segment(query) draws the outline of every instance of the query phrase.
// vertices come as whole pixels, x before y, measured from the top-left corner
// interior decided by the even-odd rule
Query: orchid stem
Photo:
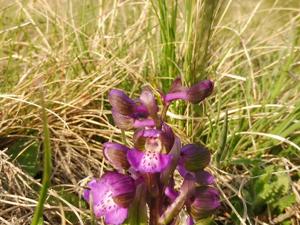
[[[122,128],[121,132],[122,140],[123,144],[127,145],[128,144],[127,141],[125,132]]]
[[[48,124],[48,119],[47,115],[45,99],[44,90],[41,90],[41,109],[42,113],[43,131],[44,140],[43,141],[43,171],[42,184],[41,188],[39,192],[39,199],[34,211],[34,214],[31,223],[31,225],[37,225],[43,222],[43,217],[42,217],[44,205],[45,202],[47,197],[48,189],[50,185],[51,174],[52,172],[51,153],[50,134]]]

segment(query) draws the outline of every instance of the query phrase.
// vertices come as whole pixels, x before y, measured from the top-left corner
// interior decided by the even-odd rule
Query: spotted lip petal
[[[135,192],[135,186],[134,181],[131,177],[121,174],[117,172],[107,172],[99,179],[94,179],[88,183],[89,190],[85,190],[83,196],[86,201],[90,202],[92,199],[93,206],[93,210],[97,218],[104,216],[106,224],[118,225],[123,223],[127,217],[128,213],[128,207],[130,203],[133,200]]]
[[[105,157],[111,164],[115,169],[119,170],[124,169],[128,169],[130,166],[127,159],[127,151],[130,150],[129,148],[121,144],[111,142],[107,142],[104,144],[104,148],[103,152]]]
[[[188,206],[188,210],[192,216],[195,220],[201,219],[210,216],[219,206],[220,208],[220,202],[219,195],[218,191],[214,188],[210,187],[198,187],[195,191],[191,199],[191,203]]]
[[[128,150],[127,157],[129,162],[134,169],[140,172],[145,173],[155,173],[160,172],[166,168],[169,164],[171,162],[172,156],[170,155],[163,154],[156,152],[149,152],[151,151],[142,152],[138,150],[134,149],[133,149],[129,151]]]
[[[181,154],[179,162],[180,165],[184,166],[185,169],[193,172],[204,169],[209,163],[211,158],[210,153],[207,148],[201,145],[192,144],[188,144],[188,145],[183,146],[181,150]]]

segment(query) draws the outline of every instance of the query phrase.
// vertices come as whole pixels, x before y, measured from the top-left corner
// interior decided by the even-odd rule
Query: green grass
[[[110,167],[102,156],[102,143],[108,140],[120,140],[121,131],[113,126],[106,93],[113,87],[126,89],[128,94],[136,97],[144,84],[166,91],[174,77],[181,76],[187,86],[199,80],[209,78],[215,81],[215,92],[203,103],[194,107],[180,102],[171,106],[167,116],[170,123],[184,143],[205,143],[212,151],[214,160],[210,168],[217,178],[217,183],[222,195],[222,206],[214,219],[219,224],[296,224],[300,200],[299,192],[300,140],[300,2],[296,0],[283,1],[267,0],[255,1],[233,0],[170,1],[164,0],[139,1],[99,0],[48,1],[42,0],[12,1],[2,0],[0,7],[0,180],[0,224],[30,224],[38,196],[42,171],[42,158],[43,122],[40,116],[40,85],[43,80],[51,141],[53,172],[43,214],[45,224],[87,224],[91,218],[89,210],[80,198],[84,186],[91,176],[100,176],[104,170]],[[26,159],[35,161],[30,166]],[[129,137],[133,134],[127,131],[125,135]]]

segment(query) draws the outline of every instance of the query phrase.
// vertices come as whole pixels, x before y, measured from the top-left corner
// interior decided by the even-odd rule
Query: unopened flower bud
[[[118,225],[124,222],[128,215],[128,208],[134,198],[136,189],[134,181],[131,177],[115,172],[107,172],[99,179],[94,179],[88,183],[88,189],[85,190],[83,196],[85,200],[93,205],[93,209],[94,213],[97,218],[104,216],[106,224]]]
[[[200,102],[210,95],[212,93],[214,86],[213,82],[209,80],[204,80],[194,85],[187,89],[187,101],[189,101],[191,103],[195,104]]]
[[[179,164],[189,171],[196,171],[204,169],[209,163],[211,158],[210,153],[207,148],[201,145],[192,144],[188,144],[188,145],[183,146],[181,150],[181,154]]]

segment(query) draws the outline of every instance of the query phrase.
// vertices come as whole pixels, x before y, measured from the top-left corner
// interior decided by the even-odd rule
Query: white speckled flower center
[[[99,203],[95,205],[95,211],[99,210],[100,211],[105,212],[103,213],[111,211],[117,208],[119,206],[114,202],[113,198],[112,193],[111,191],[106,191],[104,195]]]
[[[145,148],[148,152],[149,151],[157,153],[161,153],[162,148],[162,144],[160,139],[158,138],[148,138],[146,139]]]
[[[152,170],[158,167],[159,165],[159,156],[160,154],[156,152],[152,152],[148,151],[143,155],[142,161],[141,159],[141,163],[146,170]]]

